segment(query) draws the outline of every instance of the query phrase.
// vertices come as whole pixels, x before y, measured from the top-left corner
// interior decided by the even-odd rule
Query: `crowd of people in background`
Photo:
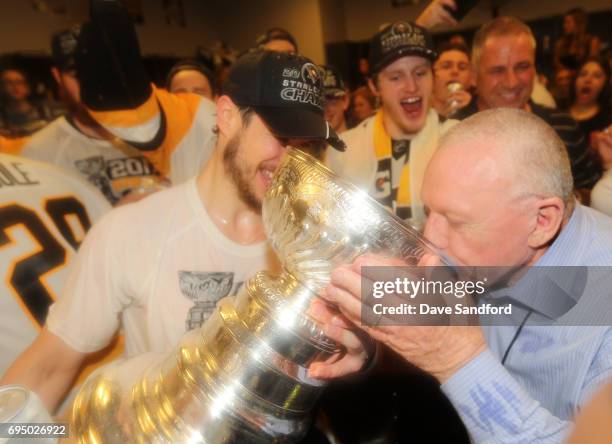
[[[563,29],[549,61],[536,60],[536,41],[530,26],[513,17],[497,17],[482,25],[470,43],[460,34],[436,43],[427,27],[456,23],[445,8],[452,0],[435,0],[415,22],[399,21],[381,26],[369,42],[370,53],[355,62],[354,85],[336,66],[317,66],[299,54],[299,44],[290,31],[276,27],[264,32],[240,57],[196,57],[179,60],[169,69],[164,84],[152,85],[141,61],[136,35],[129,24],[115,47],[125,64],[119,76],[99,71],[97,58],[112,58],[100,36],[111,28],[112,19],[65,30],[51,37],[53,75],[59,94],[44,98],[22,68],[10,64],[0,69],[0,150],[55,164],[92,183],[112,206],[123,206],[170,185],[184,184],[113,212],[90,235],[63,298],[52,307],[47,326],[23,355],[19,349],[3,361],[4,382],[20,381],[41,387],[47,407],[56,409],[84,357],[107,343],[119,326],[118,316],[147,300],[149,288],[169,309],[137,314],[127,330],[128,355],[170,349],[184,331],[183,312],[190,312],[191,299],[175,305],[176,271],[201,266],[203,252],[213,251],[205,260],[236,276],[235,285],[268,262],[260,204],[286,146],[297,146],[315,154],[340,176],[366,189],[377,201],[419,230],[463,265],[523,266],[552,255],[555,265],[611,265],[612,221],[586,205],[612,216],[612,85],[609,43],[589,33],[586,12],[574,8],[563,17]],[[358,281],[358,261],[341,276],[336,273],[325,297],[340,307],[346,332],[361,328],[387,346],[394,358],[424,370],[435,379],[435,396],[451,400],[471,436],[479,442],[493,442],[496,435],[513,442],[559,442],[567,436],[575,411],[612,372],[605,346],[612,343],[611,333],[598,331],[583,341],[576,335],[544,337],[547,330],[529,330],[536,345],[557,339],[568,347],[551,346],[546,362],[531,359],[518,344],[529,339],[512,330],[476,329],[440,339],[451,351],[437,354],[435,333],[415,341],[406,328],[386,334],[378,325],[365,329],[349,312],[351,285]],[[351,443],[356,432],[368,433],[369,419],[354,411],[365,403],[395,419],[412,400],[414,387],[432,384],[408,377],[392,378],[385,372],[373,375],[374,391],[366,383],[340,391],[343,402],[326,411],[335,433]],[[329,379],[358,371],[372,356],[354,336],[355,347],[338,364],[310,368],[311,376]],[[303,95],[315,90],[319,96],[300,102],[281,93],[284,72],[303,76]],[[99,291],[98,301],[117,297],[98,310],[86,297]],[[550,80],[534,69],[548,62],[554,71]],[[537,301],[520,300],[528,319]],[[406,351],[394,341],[398,337],[418,346]],[[170,318],[167,330],[160,334],[157,325]],[[158,323],[142,321],[143,316],[157,316]],[[98,51],[80,51],[86,44]],[[449,211],[462,221],[452,223]],[[599,296],[590,287],[586,297]],[[391,414],[383,408],[394,402]]]
[[[554,50],[550,60],[537,60],[537,66],[552,66],[551,79],[540,73],[535,83],[532,99],[537,104],[569,112],[580,125],[582,131],[591,142],[591,147],[597,148],[597,135],[610,123],[610,52],[609,43],[588,32],[587,12],[580,8],[573,8],[562,17],[562,33],[554,44]],[[41,88],[42,84],[33,84],[28,73],[19,65],[9,62],[0,65],[0,135],[4,138],[0,150],[14,152],[22,145],[24,137],[28,137],[59,116],[68,112],[64,90],[58,87],[55,97],[49,89]],[[476,87],[470,46],[462,35],[456,34],[440,42],[437,46],[438,57],[434,64],[435,81],[431,104],[441,116],[452,117],[460,109],[469,104]],[[192,92],[214,100],[236,55],[215,55],[200,52],[196,57],[179,60],[169,70],[164,86],[171,92]],[[351,90],[336,67],[330,66],[327,72],[336,77],[344,92],[341,106],[344,116],[341,125],[338,119],[336,129],[342,131],[353,127],[373,114],[380,104],[368,85],[369,69],[367,57],[360,57],[355,63],[356,81]],[[254,40],[254,47],[291,53],[298,53],[298,43],[290,32],[275,26]],[[332,107],[338,107],[337,95],[329,98],[330,116]]]

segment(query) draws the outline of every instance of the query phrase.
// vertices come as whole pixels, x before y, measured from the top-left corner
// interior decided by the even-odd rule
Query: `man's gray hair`
[[[562,199],[568,209],[573,202],[573,180],[569,158],[565,145],[553,128],[540,118],[531,113],[519,109],[497,108],[477,113],[451,128],[440,140],[440,150],[452,146],[464,146],[489,144],[492,150],[499,152],[499,161],[508,164],[516,188],[507,192],[528,196],[557,197]]]
[[[494,36],[515,36],[523,34],[527,35],[535,51],[536,45],[536,40],[529,26],[518,19],[508,16],[501,16],[489,21],[482,25],[476,33],[474,37],[472,48],[472,63],[477,67],[479,63],[483,48],[488,38]]]

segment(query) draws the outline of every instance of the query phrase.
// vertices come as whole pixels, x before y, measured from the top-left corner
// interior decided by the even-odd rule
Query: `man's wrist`
[[[431,374],[442,384],[446,383],[451,377],[468,364],[483,352],[487,349],[486,343],[484,343],[470,350],[450,365],[449,366],[434,373]]]

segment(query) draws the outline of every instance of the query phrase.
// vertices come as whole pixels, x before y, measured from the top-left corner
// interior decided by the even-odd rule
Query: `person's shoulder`
[[[0,162],[8,170],[15,170],[11,175],[14,180],[23,184],[17,192],[21,196],[32,193],[51,198],[55,196],[77,196],[89,210],[95,210],[95,214],[101,214],[110,210],[110,205],[98,189],[93,186],[76,173],[51,164],[24,157],[0,153]],[[15,192],[12,187],[1,187],[0,194]]]
[[[50,146],[50,144],[62,141],[66,137],[68,136],[70,123],[69,124],[64,116],[59,116],[43,128],[32,135],[30,139],[25,143],[22,149],[22,154],[26,156],[30,154],[44,152],[53,152],[57,147]]]
[[[0,162],[14,166],[25,175],[27,174],[28,180],[45,187],[45,183],[56,182],[64,184],[65,187],[78,191],[94,191],[98,194],[97,189],[90,184],[77,174],[65,169],[46,162],[36,160],[21,156],[17,156],[0,152]]]
[[[452,118],[446,118],[448,119],[440,120],[439,125],[440,130],[441,134],[443,134],[453,127],[459,123],[460,123],[460,120]]]
[[[557,127],[564,127],[573,129],[577,128],[577,122],[568,111],[555,108],[553,108],[538,104],[534,102],[530,102],[531,112],[545,121],[554,128]]]
[[[177,111],[188,112],[192,114],[201,113],[210,114],[214,114],[215,110],[215,104],[210,100],[200,95],[192,93],[172,93],[164,89],[155,89],[155,96],[166,113],[176,112]]]
[[[205,137],[208,144],[217,139],[213,129],[216,123],[216,106],[212,101],[196,94],[188,93],[170,93],[166,90],[156,89],[156,96],[159,102],[164,115],[168,122],[166,126],[167,132],[162,145],[173,150],[189,135],[200,137]],[[199,144],[191,143],[192,147],[199,147]]]
[[[216,107],[215,103],[207,98],[202,97],[198,104],[195,114],[195,121],[199,124],[204,127],[207,132],[207,135],[216,138],[216,136],[212,130],[212,129],[216,124]]]
[[[373,130],[375,115],[374,115],[365,119],[358,124],[354,127],[343,132],[338,135],[348,144],[349,141],[363,137],[363,135]]]
[[[459,123],[459,120],[453,117],[448,118],[441,115],[432,107],[429,111],[426,119],[425,124],[421,131],[425,131],[433,129],[437,129],[441,135],[449,129]]]
[[[459,109],[454,113],[452,119],[461,121],[469,117],[478,112],[477,100],[477,96],[473,93],[472,98],[468,104],[464,107]]]
[[[594,186],[591,192],[591,207],[609,216],[612,216],[612,171],[608,170]]]
[[[600,125],[602,130],[606,128],[610,125],[612,125],[612,104],[604,104],[600,109],[596,115],[594,116],[594,120]]]
[[[140,227],[141,231],[145,232],[154,231],[159,227],[166,225],[176,218],[181,208],[185,208],[189,206],[189,187],[194,186],[192,180],[155,192],[135,202],[115,207],[111,212],[118,225]]]
[[[187,192],[187,188],[191,182],[189,181],[161,189],[160,191],[154,192],[135,202],[120,207],[125,208],[135,212],[148,211],[156,211],[160,213],[164,213],[168,212],[168,204],[179,201]]]
[[[612,218],[595,209],[590,207],[582,206],[582,210],[587,214],[587,216],[595,222],[595,227],[596,233],[601,233],[609,239],[612,245]]]
[[[589,258],[583,265],[612,265],[612,217],[592,208],[581,206],[576,207],[582,214],[588,225],[580,232],[588,234],[585,240],[589,246],[585,250]]]
[[[550,108],[530,102],[532,112],[546,122],[549,126],[553,128],[564,143],[567,145],[571,153],[574,148],[582,146],[584,144],[585,140],[581,131],[578,123],[568,112],[554,108]]]
[[[372,133],[375,116],[372,116],[362,121],[358,125],[339,134],[339,136],[345,143],[346,147],[346,151],[339,151],[329,145],[326,151],[325,163],[335,170],[341,168],[341,164],[346,163],[349,159],[354,160],[358,159],[352,154],[363,154],[364,150],[362,148],[364,144],[371,143],[372,138],[368,135]]]

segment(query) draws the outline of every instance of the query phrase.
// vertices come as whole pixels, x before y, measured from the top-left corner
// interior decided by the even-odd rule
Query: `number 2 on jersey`
[[[29,235],[40,248],[25,257],[19,258],[8,271],[7,281],[15,290],[33,317],[40,326],[44,324],[50,304],[53,302],[53,297],[42,280],[44,275],[60,267],[65,263],[66,251],[34,210],[16,203],[0,207],[0,250],[13,242],[7,230],[20,224],[24,227]],[[60,197],[46,200],[45,209],[58,230],[68,243],[76,249],[79,244],[66,219],[67,215],[75,215],[85,233],[90,228],[91,224],[84,206],[74,197]]]

